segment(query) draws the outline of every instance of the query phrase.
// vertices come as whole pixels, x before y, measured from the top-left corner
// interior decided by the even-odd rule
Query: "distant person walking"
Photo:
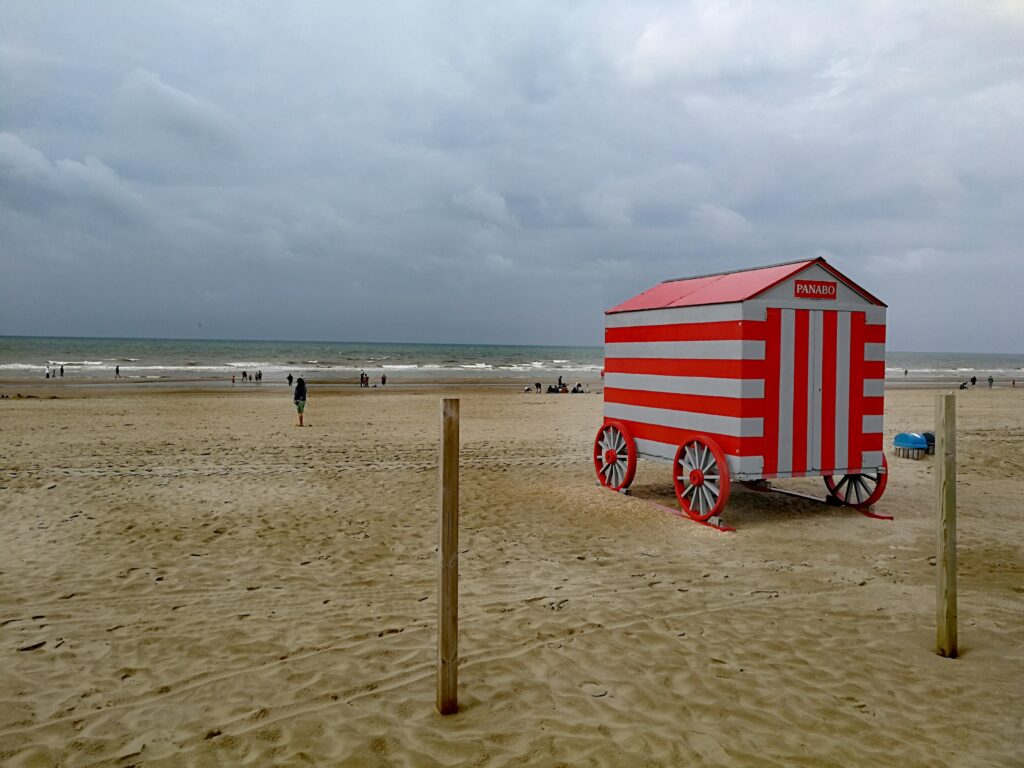
[[[231,379],[233,388],[236,384],[236,376],[237,375],[233,374]]]
[[[304,410],[307,398],[307,393],[306,384],[303,378],[299,377],[296,382],[293,398],[298,414],[298,426],[304,426],[303,420]]]
[[[62,365],[61,364],[59,374],[60,378],[63,378],[64,376],[64,366]]]
[[[988,384],[989,388],[993,388],[994,378],[990,375],[988,378]]]
[[[289,373],[287,376],[287,381],[290,388],[292,387],[293,380],[293,376]]]
[[[381,377],[381,384],[382,386],[386,385],[387,381],[387,377],[386,374],[382,374]]]
[[[119,365],[115,365],[115,378],[119,378],[121,377]]]
[[[905,377],[907,377],[908,373],[908,369],[905,369],[904,374]]]

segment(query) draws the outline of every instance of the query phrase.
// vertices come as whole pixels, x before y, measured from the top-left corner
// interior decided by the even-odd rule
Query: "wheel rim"
[[[616,422],[609,422],[601,427],[595,439],[594,450],[594,459],[595,469],[598,479],[603,486],[616,490],[622,490],[630,485],[635,474],[636,464],[636,449],[634,440],[623,424]]]
[[[729,472],[724,454],[714,441],[705,437],[696,437],[678,447],[673,467],[673,480],[678,500],[683,510],[694,520],[704,521],[720,513],[728,501],[730,486]]]
[[[824,479],[829,492],[836,499],[846,505],[858,508],[866,508],[877,502],[885,490],[888,476],[886,459],[883,454],[881,469],[873,472],[850,474],[842,476],[838,482],[831,476],[825,476]]]

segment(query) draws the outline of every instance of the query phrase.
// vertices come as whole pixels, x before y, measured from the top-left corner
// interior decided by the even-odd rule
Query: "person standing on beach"
[[[63,378],[64,376],[64,366],[62,365],[61,364],[59,374],[60,378]]]
[[[115,378],[121,378],[119,365],[115,365]]]
[[[993,388],[994,378],[990,375],[988,378],[988,384],[989,388]]]
[[[290,388],[292,387],[293,380],[293,376],[289,373],[287,376],[287,381]]]
[[[387,381],[387,377],[386,374],[382,374],[381,377],[381,384],[382,386],[386,385]]]
[[[296,382],[293,398],[298,414],[298,426],[304,426],[303,420],[304,410],[306,404],[307,394],[306,384],[303,378],[299,377]]]

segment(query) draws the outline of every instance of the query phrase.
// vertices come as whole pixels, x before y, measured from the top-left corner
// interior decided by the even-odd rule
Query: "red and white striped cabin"
[[[696,432],[714,439],[724,452],[730,475],[737,481],[823,475],[844,475],[879,470],[883,465],[883,394],[886,305],[820,258],[760,268],[663,282],[606,312],[604,423],[620,422],[632,433],[639,455],[673,461],[678,447]]]

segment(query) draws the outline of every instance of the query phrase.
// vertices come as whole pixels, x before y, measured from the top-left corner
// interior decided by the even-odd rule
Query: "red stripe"
[[[886,335],[886,325],[865,325],[865,332],[864,339],[866,343],[884,343]]]
[[[697,377],[738,379],[763,377],[764,361],[758,360],[724,360],[623,358],[605,358],[605,372]]]
[[[859,467],[861,463],[860,447],[863,419],[864,381],[863,377],[865,321],[866,317],[865,312],[852,312],[850,318],[850,338],[849,407],[847,457],[847,464],[851,467]]]
[[[884,361],[864,361],[864,379],[882,380],[885,376],[885,365]]]
[[[833,311],[823,311],[822,347],[823,351],[822,360],[821,460],[819,469],[826,470],[834,468],[835,460],[835,418],[836,396],[837,322],[837,313]]]
[[[718,321],[710,322],[605,328],[605,343],[611,343],[716,340],[764,340],[764,323],[759,321]]]
[[[864,397],[862,400],[862,415],[883,415],[884,411],[884,397]]]
[[[737,398],[643,391],[617,388],[604,388],[604,399],[605,403],[615,403],[687,412],[740,418],[745,417],[756,418],[764,416],[764,400],[752,398]]]
[[[764,457],[764,474],[777,472],[779,420],[779,388],[781,332],[781,309],[769,308],[767,314],[764,377],[764,390],[765,412],[763,433],[765,446]]]
[[[737,456],[758,456],[762,455],[763,438],[740,437],[687,430],[620,419],[605,418],[605,422],[616,421],[623,423],[632,434],[635,439],[644,439],[671,445],[680,445],[696,435],[704,435],[714,440],[726,454]]]
[[[861,447],[862,451],[881,451],[883,448],[883,437],[882,433],[867,433],[862,436]]]
[[[809,326],[810,315],[808,310],[796,310],[795,315],[794,346],[794,378],[792,472],[803,472],[807,470],[807,444],[808,438],[807,411],[808,379],[809,367],[808,362]]]

